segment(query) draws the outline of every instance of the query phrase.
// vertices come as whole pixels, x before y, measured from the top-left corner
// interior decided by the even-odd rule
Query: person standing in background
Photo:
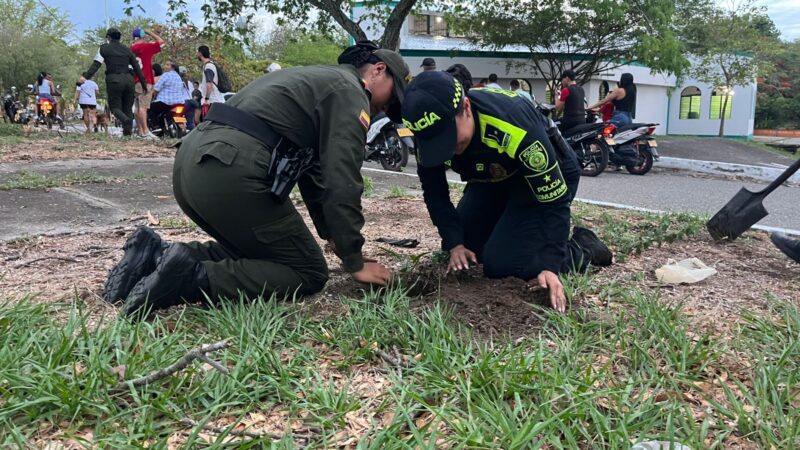
[[[432,71],[436,70],[436,64],[434,59],[427,57],[429,58],[424,58],[422,63],[420,67],[425,71]]]
[[[146,87],[142,87],[137,76],[134,77],[135,90],[135,116],[140,137],[156,138],[149,130],[147,124],[147,112],[150,106],[152,99],[152,92],[155,82],[152,62],[153,56],[161,52],[161,46],[165,40],[151,31],[137,28],[132,31],[134,42],[130,48],[136,57],[144,77]],[[151,43],[145,39],[148,35],[156,41]]]
[[[205,116],[211,104],[216,103],[225,103],[224,97],[218,88],[219,80],[217,65],[210,59],[210,51],[209,47],[205,45],[198,46],[198,52],[197,56],[202,65],[202,79],[199,88],[203,97],[202,104],[202,116]]]
[[[498,84],[498,77],[496,74],[492,73],[491,75],[490,73],[488,80],[488,84],[486,84],[486,87],[490,88],[501,89],[503,88]]]
[[[75,100],[79,105],[83,113],[83,120],[86,127],[86,133],[91,133],[94,129],[94,127],[97,122],[96,112],[97,104],[97,98],[99,95],[99,87],[93,80],[87,80],[82,83],[78,83],[75,95]]]
[[[510,82],[510,90],[525,98],[533,103],[534,100],[530,93],[521,88],[521,84],[519,80],[515,79]]]

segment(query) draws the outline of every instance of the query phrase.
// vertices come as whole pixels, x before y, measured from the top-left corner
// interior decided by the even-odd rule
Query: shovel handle
[[[768,195],[780,186],[792,176],[796,172],[800,169],[800,158],[791,165],[776,179],[772,182],[765,188],[758,193],[763,197]]]

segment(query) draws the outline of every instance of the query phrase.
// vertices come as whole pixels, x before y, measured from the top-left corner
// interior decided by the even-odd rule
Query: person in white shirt
[[[97,122],[96,110],[97,106],[97,98],[99,95],[99,87],[93,80],[87,80],[77,85],[75,96],[75,100],[79,105],[83,112],[83,120],[86,127],[86,133],[91,133],[94,129],[94,127]]]
[[[510,82],[510,90],[515,93],[525,98],[533,103],[534,99],[529,92],[521,88],[520,80],[515,79]]]
[[[491,88],[502,89],[502,88],[498,83],[498,77],[496,74],[492,73],[493,74],[490,74],[488,79],[489,83],[485,87]]]
[[[202,45],[198,49],[198,58],[201,62],[202,66],[202,79],[199,88],[203,96],[203,116],[207,111],[208,107],[213,103],[225,103],[224,97],[217,87],[219,80],[216,64],[210,58],[210,50],[208,46]]]

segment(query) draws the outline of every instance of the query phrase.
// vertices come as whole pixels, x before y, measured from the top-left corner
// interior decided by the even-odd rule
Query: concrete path
[[[790,165],[794,160],[788,156],[785,156],[732,139],[716,138],[700,138],[656,136],[659,154],[663,156],[676,158],[723,162],[727,163],[773,167]]]

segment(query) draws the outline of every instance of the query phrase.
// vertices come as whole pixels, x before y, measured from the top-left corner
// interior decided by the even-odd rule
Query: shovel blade
[[[743,187],[732,199],[707,222],[706,227],[714,240],[720,240],[726,238],[733,240],[737,238],[760,220],[768,215],[768,213],[763,206],[762,201],[765,194],[752,192]]]

